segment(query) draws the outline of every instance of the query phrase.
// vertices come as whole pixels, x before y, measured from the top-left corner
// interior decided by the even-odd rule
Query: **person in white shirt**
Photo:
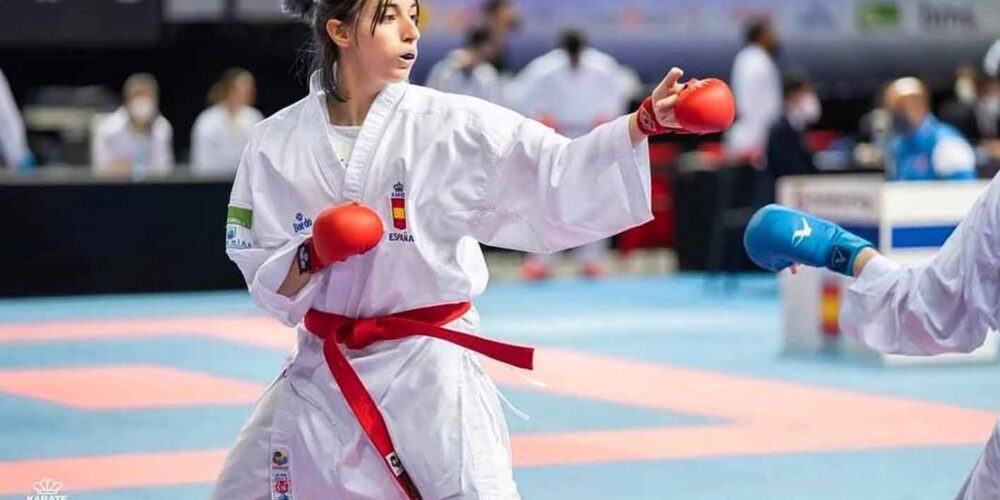
[[[625,112],[631,97],[638,94],[641,84],[634,71],[621,65],[612,57],[588,45],[584,32],[571,29],[562,33],[558,47],[529,63],[510,85],[510,103],[521,112],[553,128],[559,133],[572,138],[583,136],[599,125]],[[575,251],[582,275],[589,277],[597,277],[603,274],[609,246],[608,240],[600,240],[581,247]],[[523,277],[530,279],[546,279],[549,275],[556,254],[533,254],[526,257],[522,270]]]
[[[490,63],[496,52],[489,29],[479,26],[468,33],[465,47],[453,50],[433,67],[426,82],[426,86],[445,92],[472,96],[495,103],[501,103],[501,79],[495,67]]]
[[[746,45],[738,53],[733,64],[731,79],[731,86],[736,100],[737,112],[736,121],[725,136],[725,146],[727,155],[735,158],[760,158],[766,146],[767,137],[771,126],[781,117],[782,107],[782,78],[775,58],[780,48],[778,36],[771,22],[766,20],[755,20],[748,25],[746,33]]]
[[[311,25],[316,57],[308,95],[255,126],[234,181],[226,225],[226,251],[245,277],[251,298],[259,307],[298,332],[295,354],[258,403],[223,466],[211,498],[228,500],[413,499],[517,499],[508,432],[497,390],[471,349],[519,367],[531,367],[531,350],[478,337],[479,317],[471,301],[487,287],[488,273],[479,243],[523,251],[548,252],[603,239],[651,219],[648,137],[681,127],[673,108],[680,98],[682,71],[674,67],[637,112],[615,118],[574,140],[517,113],[474,97],[446,93],[407,83],[418,52],[420,3],[416,0],[283,0],[283,9]],[[368,252],[316,269],[319,217],[352,202],[381,218],[382,240]],[[356,127],[356,137],[335,138],[337,127]]]
[[[191,161],[193,172],[197,175],[216,175],[235,174],[242,154],[254,126],[263,119],[263,115],[253,105],[256,93],[254,76],[245,69],[234,68],[226,71],[210,92],[210,100],[213,104],[199,115],[193,127],[191,143]]]
[[[8,82],[4,73],[0,69],[0,169],[6,168],[11,169],[26,168],[34,165],[34,158],[27,144],[25,127],[12,93]]]
[[[172,171],[174,164],[172,145],[173,132],[170,123],[160,113],[158,107],[159,85],[151,74],[139,73],[128,77],[123,88],[124,105],[99,124],[92,140],[92,168],[97,175],[129,176],[136,180],[140,180],[150,175],[163,175]]]

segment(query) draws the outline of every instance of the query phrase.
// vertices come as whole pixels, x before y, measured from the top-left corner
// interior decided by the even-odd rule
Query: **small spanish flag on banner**
[[[406,229],[405,196],[404,187],[402,183],[396,183],[393,187],[394,191],[391,197],[391,203],[393,226],[395,229],[402,230]]]
[[[820,303],[820,329],[824,336],[836,336],[840,333],[838,317],[841,304],[841,292],[839,279],[824,279],[822,285]]]

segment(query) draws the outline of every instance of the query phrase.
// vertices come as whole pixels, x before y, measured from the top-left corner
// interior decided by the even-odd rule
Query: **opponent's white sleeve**
[[[650,172],[647,141],[633,148],[629,137],[627,116],[623,116],[571,141],[532,119],[518,118],[508,138],[499,142],[498,154],[493,165],[488,166],[482,206],[470,221],[471,235],[484,244],[537,253],[550,253],[605,238],[650,220]]]
[[[257,167],[256,148],[252,139],[242,157],[232,189],[226,229],[227,255],[238,266],[246,281],[252,300],[261,308],[288,326],[293,326],[299,323],[309,309],[320,288],[321,279],[317,276],[311,276],[308,283],[292,297],[286,297],[276,292],[287,276],[298,247],[308,236],[300,235],[290,238],[285,234],[268,234],[260,223],[255,224],[253,218],[267,217],[270,204],[281,202],[276,199],[254,199],[266,194],[266,186],[257,186],[253,181],[253,172]]]
[[[845,333],[858,338],[879,352],[915,355],[929,355],[947,352],[969,352],[982,344],[989,329],[996,329],[1000,323],[1000,177],[995,177],[973,208],[930,263],[916,267],[903,267],[881,256],[869,261],[856,282],[846,291],[840,315],[840,324]]]

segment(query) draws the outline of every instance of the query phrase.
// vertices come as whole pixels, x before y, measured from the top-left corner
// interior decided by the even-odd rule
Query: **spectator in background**
[[[807,74],[797,71],[786,73],[783,79],[783,115],[770,129],[767,140],[766,155],[766,171],[768,192],[764,193],[765,201],[770,202],[774,201],[774,184],[781,176],[810,174],[816,172],[812,154],[807,145],[806,129],[818,121],[821,115],[821,105],[811,80]]]
[[[209,94],[210,107],[203,111],[196,120],[192,132],[191,162],[194,173],[198,175],[235,174],[243,152],[254,126],[264,118],[261,112],[253,107],[256,92],[254,77],[249,71],[237,68],[226,70],[218,83],[214,84]]]
[[[152,75],[146,73],[132,74],[126,81],[123,88],[124,105],[98,125],[92,144],[92,158],[94,173],[101,175],[131,176],[135,180],[140,180],[148,175],[162,175],[170,172],[174,165],[172,146],[172,126],[160,113],[158,108],[159,90],[158,83]]]
[[[975,108],[975,114],[977,133],[980,140],[1000,140],[1000,77],[983,78],[978,86]]]
[[[781,77],[775,59],[780,49],[780,45],[777,33],[769,20],[755,20],[747,26],[745,37],[746,45],[737,54],[733,64],[731,82],[737,106],[737,120],[725,136],[726,153],[731,157],[744,158],[755,158],[761,155],[764,151],[770,126],[781,117],[782,99],[782,86]]]
[[[939,112],[941,120],[953,126],[968,139],[974,142],[978,141],[979,134],[976,117],[977,89],[980,78],[975,66],[968,61],[959,65],[956,69],[953,98],[942,106]]]
[[[511,34],[520,28],[520,15],[512,0],[486,0],[483,5],[483,26],[489,31],[492,44],[495,48],[495,53],[489,62],[493,65],[498,72],[503,73],[510,70],[507,52],[508,40]]]
[[[453,50],[433,67],[429,74],[426,86],[445,92],[474,96],[497,104],[501,104],[501,84],[498,72],[490,63],[496,52],[489,30],[484,27],[478,27],[468,33],[465,47]]]
[[[890,144],[890,163],[887,172],[890,180],[954,180],[975,178],[976,156],[971,146],[955,128],[939,121],[930,111],[929,94],[924,84],[918,78],[906,77],[894,81],[887,88],[883,97],[883,106],[892,116],[893,139]]]
[[[629,99],[640,91],[641,83],[632,70],[622,66],[612,57],[588,46],[585,35],[579,30],[567,30],[562,34],[558,47],[529,63],[511,83],[511,104],[525,115],[546,124],[567,137],[576,138],[586,134],[601,124],[627,111]],[[607,239],[582,246],[576,251],[583,275],[590,277],[603,275],[608,245]],[[549,276],[553,255],[531,255],[526,259],[523,269],[524,277],[531,279],[542,279]]]
[[[977,96],[976,115],[977,126],[980,138],[979,147],[985,174],[994,176],[1000,167],[1000,76],[982,79]]]
[[[35,163],[34,158],[27,144],[25,127],[7,80],[4,73],[0,70],[0,170],[5,168],[12,169],[30,168]]]

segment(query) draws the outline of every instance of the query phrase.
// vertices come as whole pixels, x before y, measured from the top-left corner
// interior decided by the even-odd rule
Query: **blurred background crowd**
[[[969,0],[735,1],[674,2],[670,1],[428,0],[421,3],[421,52],[412,83],[479,97],[518,110],[573,138],[634,108],[670,66],[681,66],[693,78],[718,77],[730,82],[737,99],[738,121],[724,135],[659,137],[651,146],[655,221],[617,237],[614,247],[624,254],[639,248],[675,247],[681,269],[738,269],[747,265],[733,239],[752,208],[774,199],[774,181],[782,175],[879,171],[889,180],[957,180],[991,177],[1000,165],[1000,3]],[[0,157],[6,171],[2,182],[159,182],[226,182],[234,172],[254,124],[306,94],[307,29],[282,15],[275,0],[148,0],[132,2],[93,0],[85,14],[69,3],[11,0],[0,4]],[[576,272],[595,278],[607,272],[608,241],[576,249]],[[552,256],[529,256],[520,273],[531,280],[552,275]]]

